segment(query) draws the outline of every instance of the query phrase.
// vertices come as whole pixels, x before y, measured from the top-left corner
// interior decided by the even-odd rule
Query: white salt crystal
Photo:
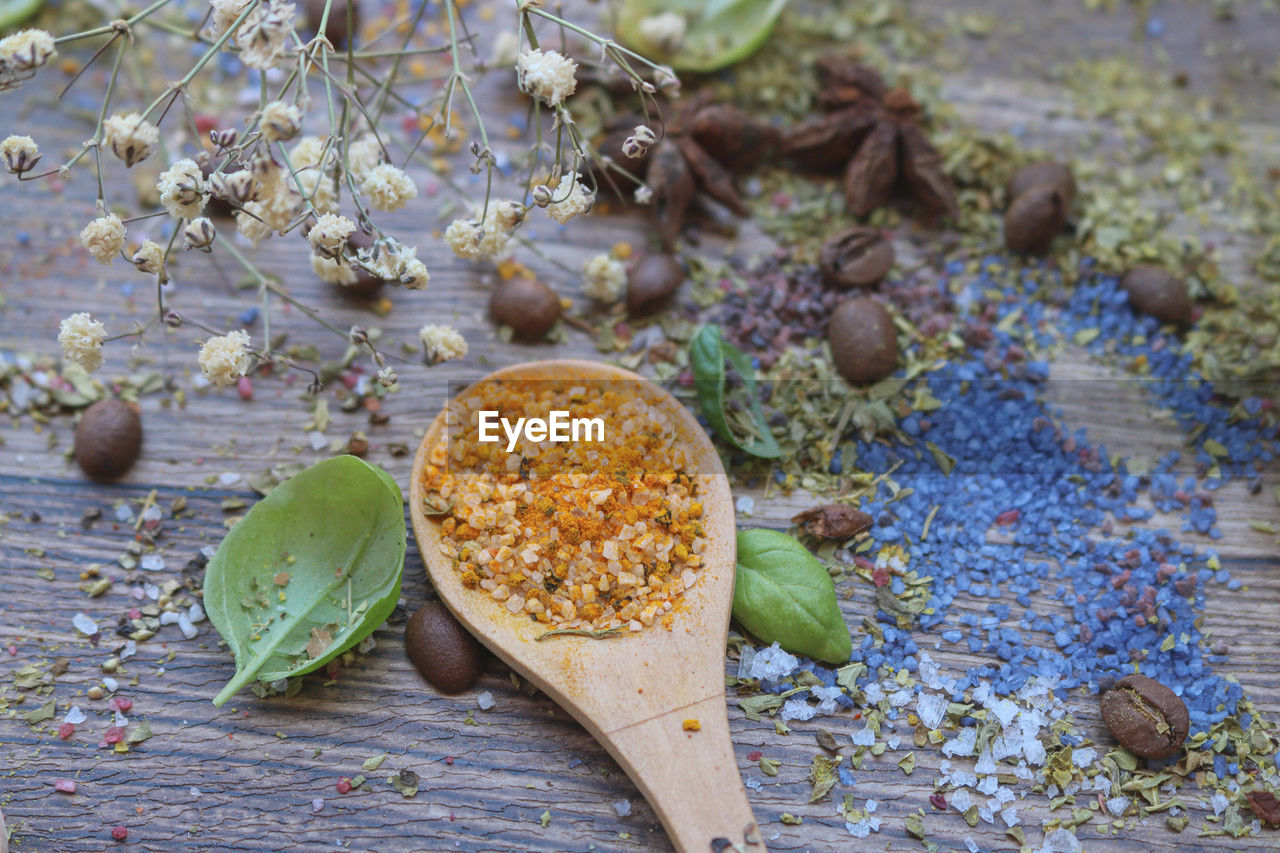
[[[855,746],[870,746],[874,744],[875,740],[875,734],[869,727],[864,728],[852,734],[850,739]]]
[[[1006,698],[995,703],[991,709],[999,720],[1002,726],[1007,726],[1018,713],[1018,707],[1014,702]]]
[[[1042,845],[1037,853],[1082,853],[1083,848],[1080,842],[1073,833],[1063,827],[1047,832]]]
[[[811,719],[815,716],[815,708],[799,697],[793,697],[786,700],[780,711],[781,718],[784,722],[793,719],[803,721]]]
[[[1075,766],[1082,768],[1087,768],[1095,759],[1097,755],[1097,750],[1093,748],[1078,748],[1073,751],[1072,757],[1072,761]]]
[[[1025,736],[1023,747],[1023,753],[1026,757],[1028,763],[1034,765],[1042,765],[1045,761],[1047,757],[1046,751],[1043,745],[1038,738],[1032,735]]]
[[[1001,811],[1000,815],[1008,827],[1018,826],[1019,820],[1016,806],[1009,806]]]
[[[973,804],[973,800],[972,796],[967,789],[961,788],[949,793],[947,797],[949,804],[961,812],[965,812]]]
[[[986,747],[981,753],[975,765],[974,769],[977,773],[984,774],[989,774],[997,772],[997,765],[992,755],[990,747]]]
[[[308,435],[308,440],[312,449],[317,451],[321,450],[327,445],[328,441],[324,434],[312,431]]]
[[[152,601],[158,600],[161,593],[159,586],[149,583],[143,584],[144,595]]]
[[[127,660],[136,655],[137,651],[137,643],[133,640],[127,640],[117,655],[122,661]]]
[[[980,793],[987,795],[991,795],[995,793],[999,787],[999,781],[995,775],[984,777],[978,784],[975,789]]]
[[[632,808],[630,801],[626,800],[620,800],[612,803],[612,806],[616,814],[620,817],[625,817],[631,814]]]
[[[763,787],[761,783],[757,780],[748,778],[744,778],[743,782],[746,787],[755,791],[761,791]]]
[[[968,853],[980,853],[980,848],[970,837],[965,837],[963,840]]]
[[[187,614],[191,623],[196,624],[203,622],[207,616],[200,603],[196,602],[190,607]]]
[[[798,667],[799,663],[797,658],[781,649],[779,643],[775,643],[770,647],[758,650],[752,659],[749,672],[749,677],[764,680],[777,680],[790,674]]]
[[[979,817],[985,822],[990,824],[995,822],[995,814],[989,806],[979,806]]]
[[[1014,775],[1020,779],[1031,781],[1034,775],[1024,760],[1022,762],[1015,766],[1013,771]]]
[[[324,805],[324,800],[321,798],[312,798],[312,807],[313,813],[318,813],[323,809]]]
[[[111,677],[102,677],[102,683],[108,692],[115,692],[118,688],[118,681]]]
[[[223,472],[218,477],[218,482],[222,485],[226,486],[235,484],[241,480],[241,475],[233,472]]]
[[[884,699],[885,693],[879,684],[875,682],[870,682],[863,688],[863,692],[866,699],[867,703],[872,705],[877,704]]]
[[[123,728],[127,726],[129,722],[128,718],[117,709],[114,713],[114,719],[113,724],[118,727]]]
[[[147,554],[142,556],[139,563],[142,569],[149,571],[163,571],[166,567],[166,561],[159,554]]]
[[[910,702],[914,695],[914,691],[910,688],[903,688],[896,691],[889,696],[889,700],[892,705],[898,707],[906,706]]]
[[[748,646],[744,646],[740,656],[737,674],[737,679],[745,679],[750,678],[751,663],[754,658],[756,653],[754,647]]]
[[[63,722],[73,724],[73,725],[82,723],[86,721],[87,717],[79,706],[74,706],[68,710],[64,718]]]
[[[901,745],[901,740],[896,737],[891,737],[886,740],[886,744],[890,749],[895,751],[899,749]]]
[[[982,681],[974,689],[973,694],[973,698],[975,702],[986,707],[990,707],[989,703],[992,696],[992,689],[990,683],[986,681]]]
[[[170,611],[166,611],[161,613],[158,620],[161,625],[168,625],[177,623],[180,615],[176,612]]]
[[[922,692],[917,701],[917,714],[924,725],[931,730],[939,728],[944,718],[948,702],[944,697],[936,694]]]
[[[491,692],[487,691],[483,691],[477,698],[477,705],[482,710],[488,710],[494,707],[496,703]]]
[[[1106,800],[1106,807],[1109,814],[1116,817],[1122,816],[1128,806],[1130,801],[1125,797],[1121,796]]]
[[[205,545],[200,548],[200,552],[206,559],[213,559],[217,551],[216,547],[211,545]]]
[[[837,708],[837,699],[843,694],[843,690],[837,686],[832,686],[821,685],[811,688],[812,695],[820,701],[817,707],[817,713],[824,714],[830,714],[835,712]]]
[[[942,750],[945,755],[967,756],[972,754],[977,738],[977,731],[974,727],[961,730],[956,737],[944,743]]]
[[[866,838],[870,833],[879,831],[881,823],[878,818],[869,817],[855,822],[846,822],[846,828],[854,837],[861,838]]]
[[[114,514],[117,521],[122,522],[128,522],[133,520],[133,513],[131,508],[126,504],[118,504],[114,509]]]
[[[198,799],[201,797],[202,793],[200,789],[194,786],[189,788],[189,792],[190,796],[194,799]]]
[[[1229,804],[1228,798],[1219,791],[1210,799],[1209,804],[1213,810],[1215,815],[1219,815],[1226,809]]]
[[[99,629],[98,623],[86,614],[82,613],[76,613],[72,620],[74,628],[85,635],[92,635],[98,633]]]
[[[874,813],[878,808],[879,804],[877,800],[872,799],[868,799],[865,804],[864,809],[869,813]]]
[[[163,514],[159,506],[152,504],[143,511],[141,518],[144,522],[157,521],[161,519]]]
[[[755,500],[749,496],[742,496],[737,499],[735,506],[738,512],[748,516],[752,515],[755,505]]]
[[[1005,786],[996,789],[994,793],[994,797],[996,801],[1003,805],[1015,799],[1015,795],[1009,787]]]
[[[192,623],[188,615],[184,613],[180,615],[177,621],[178,626],[181,632],[186,639],[194,639],[198,634],[198,629]]]

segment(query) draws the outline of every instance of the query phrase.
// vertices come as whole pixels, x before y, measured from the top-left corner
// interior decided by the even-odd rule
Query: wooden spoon
[[[685,593],[670,630],[658,625],[605,640],[566,635],[535,641],[546,629],[523,615],[516,617],[486,594],[463,588],[454,560],[440,552],[439,520],[426,515],[421,475],[431,450],[445,430],[444,411],[431,425],[416,455],[410,492],[411,516],[419,547],[436,592],[454,614],[489,649],[573,715],[615,758],[655,809],[677,850],[701,853],[724,848],[724,839],[751,853],[764,850],[737,767],[729,736],[724,691],[724,645],[731,607],[736,547],[735,519],[728,482],[714,447],[689,411],[663,390],[627,370],[588,361],[550,360],[504,368],[486,379],[627,380],[664,412],[700,467],[694,474],[704,511],[705,547],[699,581]],[[700,730],[685,730],[686,721],[696,721]]]
[[[3,813],[0,811],[0,853],[8,853],[9,849],[8,840],[8,835],[4,819]]]

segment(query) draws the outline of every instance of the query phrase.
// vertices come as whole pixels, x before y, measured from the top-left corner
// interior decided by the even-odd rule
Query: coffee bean
[[[109,398],[97,402],[88,407],[81,417],[75,432],[75,458],[84,473],[94,480],[105,481],[117,479],[127,473],[138,457],[142,441],[141,419],[135,406],[115,398]]]
[[[836,307],[829,320],[828,335],[834,364],[841,375],[852,384],[874,382],[888,377],[896,368],[899,352],[896,329],[891,314],[878,302],[869,298],[861,297],[847,300]]]
[[[1011,179],[1006,190],[1006,198],[1011,202],[1033,187],[1040,185],[1049,185],[1057,188],[1062,195],[1066,207],[1070,208],[1076,195],[1077,189],[1071,170],[1066,166],[1055,161],[1039,161],[1020,168]]]
[[[662,253],[648,253],[637,259],[629,273],[627,293],[627,311],[634,315],[649,313],[661,307],[686,279],[685,269],[673,255]]]
[[[1104,722],[1117,741],[1136,756],[1151,759],[1162,759],[1173,755],[1180,749],[1189,732],[1189,714],[1183,701],[1166,686],[1146,676],[1131,674],[1121,679],[1101,696],[1101,710]]]
[[[359,30],[360,16],[360,4],[351,0],[332,0],[324,34],[336,50],[346,50],[349,34]],[[323,15],[328,0],[304,0],[304,9],[307,25],[312,31],[316,31]],[[354,27],[348,27],[348,10],[350,6]]]
[[[1162,267],[1148,264],[1141,264],[1132,268],[1123,278],[1121,286],[1128,294],[1130,304],[1135,311],[1155,317],[1164,323],[1184,325],[1191,320],[1192,304],[1186,283]]]
[[[1026,255],[1042,255],[1047,253],[1054,239],[1062,230],[1066,217],[1066,205],[1061,189],[1051,184],[1037,184],[1014,199],[1007,209],[1004,219],[1004,235],[1006,246],[1015,253]]]
[[[832,237],[823,244],[819,258],[819,265],[825,284],[844,290],[856,287],[871,287],[882,280],[894,263],[895,255],[892,244],[874,228],[854,227]]]
[[[492,318],[500,324],[510,326],[517,337],[526,340],[540,339],[554,326],[561,314],[561,303],[557,294],[543,282],[525,277],[517,277],[501,282],[491,295],[489,308]]]
[[[405,646],[408,657],[422,676],[440,691],[447,694],[459,693],[471,687],[483,672],[485,661],[483,649],[473,636],[464,628],[442,603],[435,601],[425,604],[410,617],[405,626]]]

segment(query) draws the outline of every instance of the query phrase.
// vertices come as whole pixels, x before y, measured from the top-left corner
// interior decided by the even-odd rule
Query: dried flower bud
[[[0,143],[0,154],[3,158],[6,168],[10,173],[20,175],[32,169],[40,159],[41,155],[37,145],[31,137],[19,135],[10,135]]]
[[[384,367],[377,372],[375,379],[377,383],[382,387],[389,388],[396,384],[398,377],[395,371],[390,367]]]
[[[146,273],[160,275],[164,268],[164,249],[153,241],[145,240],[132,257],[132,262],[139,271]]]
[[[631,136],[627,137],[622,146],[622,151],[627,158],[636,159],[642,157],[647,150],[656,142],[657,138],[653,130],[646,125],[638,125]]]
[[[321,257],[335,259],[341,255],[346,245],[348,237],[357,229],[355,223],[347,217],[333,214],[324,214],[317,220],[308,233],[308,239],[315,254]]]
[[[553,197],[551,189],[543,184],[539,184],[532,190],[532,199],[535,205],[541,208],[546,208],[551,202]]]
[[[245,169],[230,173],[215,173],[210,176],[209,183],[211,190],[215,196],[242,208],[246,204],[257,199],[258,193],[258,184],[252,172]]]
[[[189,222],[183,232],[184,248],[210,252],[212,244],[216,236],[216,228],[208,217],[200,217]]]
[[[173,329],[179,328],[183,322],[181,315],[174,311],[168,311],[164,316],[163,320],[166,326]]]
[[[264,137],[271,142],[292,140],[300,133],[302,118],[301,110],[296,106],[279,101],[273,101],[263,108],[261,118],[261,127]]]
[[[362,327],[354,324],[350,329],[348,337],[351,344],[357,346],[361,346],[368,342],[368,335],[366,330]]]
[[[106,119],[103,125],[103,141],[113,154],[129,167],[147,158],[154,152],[159,140],[159,132],[157,127],[136,113],[116,114]]]
[[[209,134],[210,140],[215,147],[219,149],[225,149],[235,145],[238,139],[238,130],[234,128],[218,129],[211,130]]]
[[[56,54],[55,41],[52,35],[46,31],[38,29],[26,29],[0,39],[0,90],[13,88],[32,75]]]

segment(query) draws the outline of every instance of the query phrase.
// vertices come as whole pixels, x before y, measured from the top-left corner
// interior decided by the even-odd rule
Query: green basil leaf
[[[765,529],[747,529],[737,533],[737,560],[732,616],[748,631],[766,643],[776,642],[789,652],[832,663],[843,663],[849,660],[852,650],[852,640],[838,605],[833,581],[824,566],[797,540],[781,532]]]
[[[622,0],[616,32],[620,40],[652,60],[669,65],[676,71],[711,72],[743,60],[763,46],[789,0]],[[673,45],[651,37],[646,22],[666,13],[674,13],[684,18],[685,28],[683,37]]]
[[[749,454],[762,458],[778,458],[782,453],[766,421],[757,392],[754,369],[745,354],[723,339],[719,327],[714,325],[706,325],[697,330],[690,344],[689,360],[702,413],[715,432],[735,447]],[[727,407],[725,365],[726,360],[742,378],[746,409],[750,416],[750,423],[744,424],[736,432],[730,422]]]
[[[385,471],[347,454],[321,461],[274,488],[230,530],[205,571],[204,610],[236,657],[237,673],[213,700],[218,707],[253,680],[270,682],[316,670],[369,635],[388,617],[398,600],[406,546],[403,498],[397,483]]]

